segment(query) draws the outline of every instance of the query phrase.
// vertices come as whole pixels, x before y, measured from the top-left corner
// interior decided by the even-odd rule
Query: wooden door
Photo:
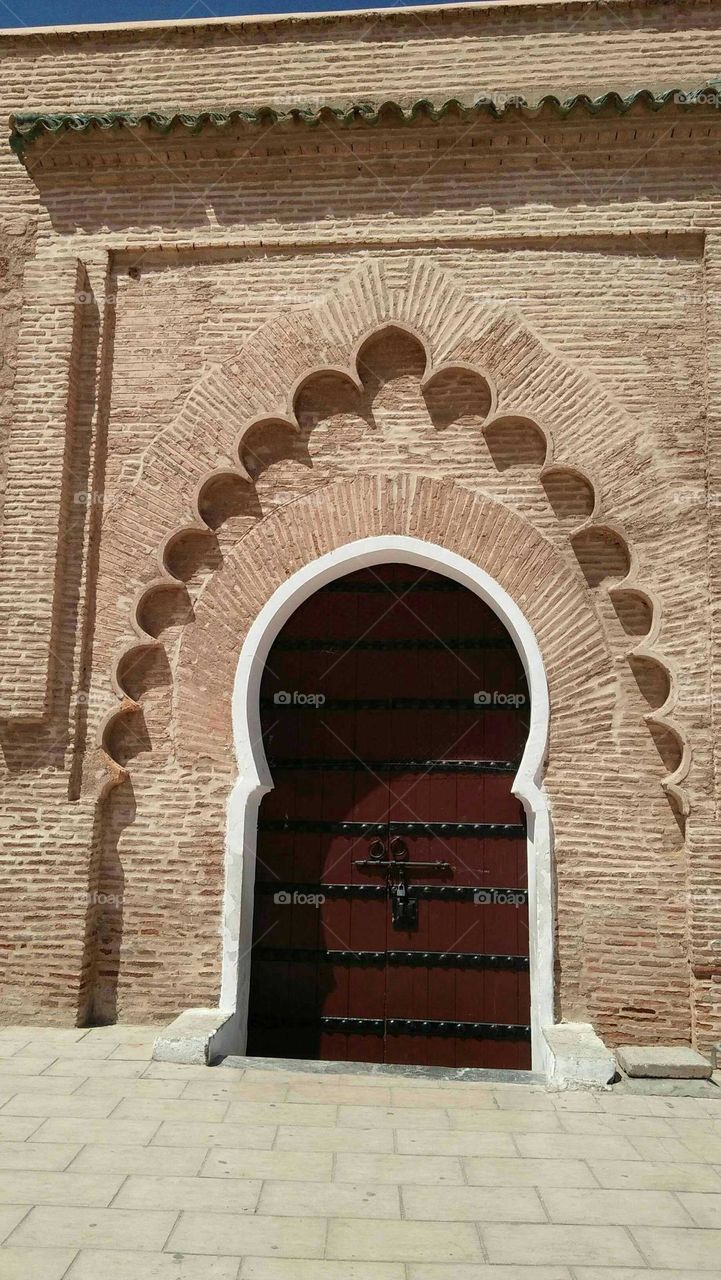
[[[528,693],[519,656],[497,616],[473,594],[446,577],[393,563],[350,574],[316,593],[291,617],[270,652],[260,694],[264,741],[275,786],[260,806],[248,1053],[256,1055],[525,1069],[530,1063],[526,830],[523,809],[510,790],[528,732]]]

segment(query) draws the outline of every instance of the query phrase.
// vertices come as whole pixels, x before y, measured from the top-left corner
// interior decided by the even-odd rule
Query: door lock
[[[408,889],[406,881],[405,870],[401,868],[393,879],[389,874],[388,883],[391,900],[392,921],[394,929],[401,930],[409,930],[417,928],[418,922],[418,900],[408,896]]]
[[[418,927],[418,899],[408,894],[407,871],[419,868],[431,870],[444,874],[450,873],[452,869],[450,863],[439,861],[410,861],[407,845],[399,836],[393,836],[387,848],[382,838],[374,838],[368,846],[368,858],[355,860],[355,866],[367,870],[378,868],[385,871],[387,887],[390,898],[393,929],[410,930]]]

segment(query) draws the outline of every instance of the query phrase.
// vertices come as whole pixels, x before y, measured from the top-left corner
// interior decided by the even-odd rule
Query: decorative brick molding
[[[121,704],[109,713],[100,730],[112,781],[123,780],[126,771],[114,757],[111,740],[119,719],[133,714],[138,706],[122,674],[160,644],[142,622],[158,595],[182,591],[180,576],[174,572],[174,559],[188,539],[208,532],[208,494],[223,480],[253,484],[246,464],[248,440],[269,431],[299,432],[298,400],[315,377],[333,375],[362,394],[365,349],[384,329],[408,335],[421,345],[425,364],[420,387],[430,397],[450,379],[473,378],[484,407],[483,431],[492,449],[494,440],[503,467],[503,450],[526,459],[536,469],[570,539],[569,551],[593,590],[612,578],[616,600],[641,600],[651,608],[648,634],[626,652],[626,658],[644,671],[663,667],[654,647],[660,624],[658,599],[640,583],[623,527],[603,514],[602,475],[594,482],[578,465],[573,453],[580,434],[603,437],[610,417],[623,413],[592,382],[543,345],[516,313],[477,304],[460,292],[451,278],[426,259],[411,259],[363,266],[345,286],[315,306],[280,316],[262,329],[235,358],[209,372],[193,389],[179,417],[146,455],[141,478],[128,501],[110,515],[106,537],[125,548],[132,527],[134,561],[144,554],[146,566],[159,562],[160,575],[145,574],[133,607],[134,640],[119,640],[113,682]],[[644,715],[667,769],[661,784],[682,818],[690,808],[683,784],[690,765],[690,750],[669,718],[676,694],[669,674],[660,681],[666,692]],[[644,457],[645,483],[653,485],[654,461]],[[128,567],[120,556],[116,567],[123,581]]]
[[[18,346],[14,417],[10,443],[0,571],[0,717],[37,721],[46,718],[49,706],[51,665],[54,657],[53,631],[58,615],[58,586],[63,574],[63,528],[71,491],[73,447],[83,305],[88,296],[84,267],[76,258],[32,262],[25,273],[25,302]]]
[[[194,625],[185,630],[175,662],[175,703],[179,762],[187,768],[200,758],[224,767],[232,750],[230,707],[238,656],[247,631],[275,590],[291,575],[318,558],[359,539],[393,535],[417,538],[450,551],[485,569],[519,606],[534,630],[546,667],[552,706],[552,738],[571,754],[574,742],[607,757],[614,751],[610,735],[615,695],[609,651],[601,623],[582,581],[556,547],[511,509],[453,483],[422,476],[363,476],[322,487],[271,515],[239,542],[196,599]],[[206,658],[211,649],[215,657],[211,665]]]

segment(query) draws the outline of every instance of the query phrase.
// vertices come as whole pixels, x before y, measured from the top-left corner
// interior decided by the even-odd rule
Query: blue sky
[[[69,0],[0,0],[0,27],[77,25],[81,24],[154,20],[239,16],[245,14],[305,12],[366,8],[397,8],[400,0],[274,0],[207,0],[148,0]],[[402,0],[407,4],[438,3],[438,0]]]

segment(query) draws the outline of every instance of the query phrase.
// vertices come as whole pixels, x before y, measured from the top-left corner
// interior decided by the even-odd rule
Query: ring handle
[[[373,861],[380,861],[384,859],[386,850],[383,841],[377,837],[376,839],[372,840],[369,846],[369,858]]]
[[[390,849],[392,858],[397,862],[406,862],[409,856],[409,852],[405,843],[400,837],[394,837],[390,843]]]

